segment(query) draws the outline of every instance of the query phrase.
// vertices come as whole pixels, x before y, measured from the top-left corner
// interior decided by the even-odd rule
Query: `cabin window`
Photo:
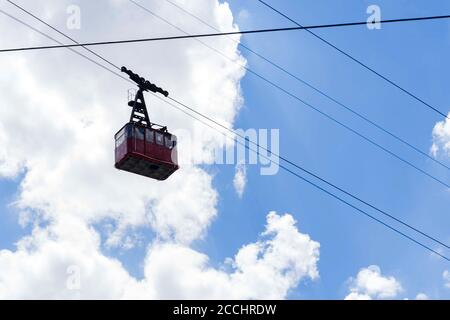
[[[171,149],[175,148],[177,145],[177,137],[175,135],[171,135]]]
[[[125,127],[119,131],[120,132],[116,134],[116,147],[120,146],[126,139],[127,137],[127,132],[129,127]]]
[[[136,126],[135,129],[135,137],[140,140],[144,140],[145,130],[144,128]]]
[[[162,133],[156,132],[155,131],[156,143],[160,145],[164,145],[164,138]]]
[[[133,129],[132,131],[133,127],[130,125],[128,125],[124,128],[125,132],[125,137],[128,138],[130,137],[130,139],[133,135]]]
[[[118,133],[116,133],[115,137],[116,141],[119,140],[119,139],[121,136],[126,134],[126,131],[127,127],[123,127]]]
[[[165,136],[165,146],[170,149],[172,149],[173,145],[172,146],[172,141],[170,136]]]
[[[149,129],[146,129],[146,142],[149,143],[154,143],[154,138],[153,131]]]
[[[125,127],[123,128],[116,134],[117,139],[117,141],[119,137],[123,135],[124,135],[125,131]]]
[[[125,134],[124,132],[120,132],[122,133],[117,137],[116,142],[116,148],[120,146],[125,140]]]

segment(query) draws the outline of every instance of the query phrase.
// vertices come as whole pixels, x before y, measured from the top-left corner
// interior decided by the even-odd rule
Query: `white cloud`
[[[350,292],[345,298],[345,300],[372,300],[372,297],[370,295],[366,294],[364,294],[356,292]]]
[[[246,167],[244,163],[238,163],[236,166],[235,171],[235,175],[233,180],[233,184],[236,192],[241,199],[244,193],[247,181],[247,171]]]
[[[428,294],[427,296],[425,293],[420,293],[416,295],[416,300],[429,300]]]
[[[232,261],[232,271],[228,272],[210,267],[207,256],[190,248],[192,241],[202,239],[217,213],[217,191],[213,188],[211,175],[199,167],[186,165],[167,181],[161,183],[113,169],[114,133],[127,121],[130,111],[125,102],[126,90],[130,85],[92,65],[66,50],[50,50],[2,55],[0,62],[0,146],[0,177],[13,177],[23,173],[15,204],[20,211],[20,222],[35,225],[33,232],[19,241],[16,250],[0,250],[0,298],[104,298],[221,297],[282,298],[303,278],[317,278],[318,244],[297,230],[290,215],[281,216],[271,213],[262,240],[243,247]],[[195,41],[178,41],[124,46],[92,48],[114,61],[125,65],[166,89],[175,97],[222,122],[232,124],[242,102],[239,83],[245,72],[232,62],[216,55]],[[83,29],[68,32],[77,39],[134,38],[158,34],[179,33],[125,1],[112,1],[102,4],[85,0],[80,2]],[[211,151],[203,146],[212,147],[223,143],[222,135],[214,132],[148,95],[151,120],[168,125],[170,130],[183,129],[197,137],[194,147],[199,158],[208,161]],[[141,240],[130,235],[127,231],[136,227],[155,232],[157,238],[150,245],[144,264],[145,279],[131,277],[119,261],[102,253],[102,246],[132,247]],[[193,11],[224,30],[236,30],[228,4],[213,0],[203,0],[196,2],[183,2]],[[15,29],[0,38],[0,47],[47,44],[48,40],[8,19],[0,19],[0,29]],[[40,16],[46,16],[50,23],[64,30],[66,9],[70,1],[50,0],[43,6],[29,1],[22,5]],[[189,31],[197,25],[159,2],[148,3],[155,12],[176,22]],[[222,37],[208,39],[208,44],[224,52],[241,65],[246,63],[234,43]],[[93,225],[106,220],[116,222],[104,244]],[[70,276],[67,272],[71,266],[80,271],[80,290],[69,290],[66,284]],[[188,137],[179,136],[180,150]],[[9,12],[20,15],[13,7],[4,5]],[[186,153],[180,152],[181,163]]]
[[[445,287],[450,288],[450,271],[446,270],[443,273],[443,277],[445,284],[444,282]]]
[[[96,232],[78,219],[69,217],[46,228],[35,228],[32,235],[21,240],[16,251],[0,250],[0,299],[65,299],[84,298],[88,299],[101,298],[110,299],[122,295],[125,287],[134,281],[118,261],[101,254],[99,249],[100,241]],[[80,271],[80,285],[81,291],[68,289],[67,283],[70,279],[68,268],[75,265]]]
[[[445,157],[450,157],[450,122],[449,118],[444,120],[439,122],[434,126],[432,134],[433,134],[433,143],[431,147],[430,152],[435,158],[441,155]],[[448,116],[450,117],[450,112]]]
[[[100,253],[100,242],[96,232],[77,219],[67,220],[53,224],[50,228],[36,228],[31,236],[21,241],[16,252],[6,250],[0,251],[0,299],[35,298],[83,298],[87,299],[106,298],[116,299],[131,298],[165,299],[169,298],[190,299],[281,299],[304,278],[314,279],[318,278],[317,263],[319,256],[319,244],[297,230],[294,219],[288,214],[281,216],[271,212],[267,217],[267,225],[260,241],[243,246],[231,261],[232,270],[228,272],[223,269],[216,269],[210,266],[207,256],[179,243],[157,241],[150,246],[145,261],[145,279],[138,280],[130,276],[116,259],[106,257]],[[79,287],[74,290],[66,285],[71,276],[67,271],[70,266],[76,266],[80,273]]]
[[[185,165],[167,181],[160,183],[113,169],[113,135],[128,119],[130,111],[126,104],[126,90],[130,85],[66,50],[52,50],[3,55],[0,64],[2,68],[0,88],[4,93],[0,98],[0,105],[9,107],[0,109],[0,176],[10,177],[25,172],[16,205],[23,210],[39,211],[47,220],[71,214],[90,224],[111,217],[119,222],[117,229],[126,230],[127,226],[150,226],[162,237],[188,243],[202,236],[217,213],[216,208],[217,196],[211,182],[211,176],[197,166]],[[115,62],[121,62],[169,91],[173,96],[226,123],[232,123],[241,102],[239,83],[245,72],[235,64],[214,53],[195,41],[182,41],[103,48],[93,48]],[[89,27],[90,17],[94,12],[98,22],[117,38],[148,36],[152,29],[165,34],[174,33],[172,29],[127,1],[117,2],[113,8],[106,3],[102,15],[98,16],[96,5],[89,1],[80,2],[83,28],[77,32],[76,38],[101,39],[105,37],[102,29]],[[198,157],[207,159],[210,153],[201,146],[223,144],[223,137],[148,95],[147,100],[153,121],[166,124],[173,130],[180,129],[197,137],[194,147]],[[236,29],[229,6],[212,0],[202,0],[192,10],[200,10],[206,18],[228,30]],[[14,27],[16,32],[2,37],[0,44],[6,47],[20,46],[24,40],[31,38],[30,44],[48,43],[48,40],[5,17],[0,23],[4,29]],[[44,8],[50,7],[49,22],[64,30],[65,24],[60,15],[65,15],[69,1],[49,1]],[[225,52],[241,65],[246,61],[239,54],[236,44],[226,39],[210,39],[209,44]],[[158,14],[174,20],[172,7],[149,3]],[[28,3],[24,6],[39,15],[43,15],[42,5]],[[182,27],[188,30],[197,24],[184,18]],[[186,153],[182,152],[184,136],[179,138],[181,163]],[[139,23],[139,28],[134,24],[123,24],[131,18]],[[109,243],[117,243],[123,233],[115,232],[114,236],[119,238]],[[6,6],[12,14],[18,14],[13,8]]]
[[[267,225],[262,240],[242,247],[231,261],[232,270],[229,272],[209,266],[207,256],[191,249],[180,245],[167,243],[163,244],[157,243],[150,248],[146,261],[145,274],[145,280],[141,284],[144,288],[151,287],[157,298],[198,299],[277,299],[286,297],[289,289],[296,287],[300,280],[306,278],[314,279],[318,278],[317,263],[319,256],[319,244],[311,240],[308,235],[299,233],[295,226],[295,222],[291,215],[280,216],[272,211],[267,217]]]
[[[239,21],[249,20],[248,19],[250,18],[250,14],[248,10],[244,9],[243,9],[239,11],[238,16]]]
[[[384,299],[392,299],[397,297],[402,290],[400,283],[393,277],[386,277],[382,275],[379,266],[373,265],[362,269],[357,273],[356,279],[352,278],[350,280],[350,288],[349,286],[350,293],[344,298],[347,300],[361,300]]]

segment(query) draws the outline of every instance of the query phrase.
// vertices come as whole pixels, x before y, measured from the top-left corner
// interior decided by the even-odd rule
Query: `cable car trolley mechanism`
[[[159,93],[167,97],[169,93],[136,74],[124,67],[120,70],[129,75],[130,79],[138,85],[138,90],[135,96],[134,100],[127,102],[132,109],[129,122],[122,127],[115,135],[115,168],[159,180],[165,180],[179,168],[177,156],[177,141],[176,137],[168,132],[167,127],[151,123],[146,106],[144,98],[144,91],[150,91],[155,93]]]

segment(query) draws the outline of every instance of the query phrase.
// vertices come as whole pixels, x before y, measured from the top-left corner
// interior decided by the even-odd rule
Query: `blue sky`
[[[270,209],[292,213],[299,222],[300,230],[321,243],[320,280],[291,293],[291,298],[342,298],[343,281],[352,276],[361,268],[373,264],[379,265],[384,273],[394,275],[400,279],[410,297],[420,291],[429,292],[430,296],[448,297],[448,293],[442,287],[442,273],[449,263],[430,256],[428,252],[330,198],[282,171],[275,177],[260,176],[257,168],[249,170],[247,190],[243,199],[238,200],[230,183],[233,168],[221,169],[216,178],[216,185],[221,192],[220,209],[228,214],[220,217],[209,234],[206,246],[219,261],[240,244],[254,238],[264,220],[263,212]],[[450,195],[444,187],[333,123],[248,73],[242,84],[246,104],[238,117],[237,128],[281,128],[281,154],[381,208],[445,241],[450,241],[448,232]],[[431,144],[431,130],[440,117],[387,83],[368,72],[305,32],[244,36],[243,43],[314,85],[427,152]],[[448,80],[445,72],[450,66],[445,58],[449,52],[449,22],[433,22],[383,26],[381,30],[370,31],[363,27],[318,31],[320,35],[410,90],[444,112],[448,111],[449,92],[446,87]],[[449,172],[362,122],[341,108],[242,50],[251,68],[282,85],[319,108],[329,113],[424,169],[448,182]],[[303,24],[314,24],[363,20],[370,1],[282,1],[273,5]],[[444,1],[423,2],[378,1],[384,19],[444,14],[450,10],[449,4]],[[291,26],[285,20],[253,1],[232,1],[231,6],[235,14],[245,9],[249,14],[247,19],[239,20],[240,29],[262,28],[276,26]],[[211,243],[218,247],[210,250]]]
[[[347,279],[355,276],[360,269],[374,264],[380,266],[383,274],[394,276],[404,287],[401,297],[412,298],[421,291],[433,298],[450,298],[450,290],[443,287],[442,272],[450,267],[448,262],[431,256],[429,252],[368,219],[282,170],[276,176],[261,176],[258,166],[249,166],[244,196],[240,200],[233,187],[234,166],[214,165],[205,168],[214,175],[213,183],[219,194],[219,214],[208,231],[206,238],[195,242],[194,247],[209,256],[213,265],[219,265],[228,257],[233,256],[242,245],[258,238],[270,210],[292,214],[298,222],[299,230],[320,243],[319,280],[303,282],[287,296],[294,299],[342,299],[347,293]],[[247,73],[241,84],[244,102],[235,124],[235,128],[280,128],[280,154],[377,206],[446,242],[450,242],[449,225],[450,192],[434,181],[332,122],[254,76]],[[270,59],[426,152],[430,149],[432,142],[432,128],[441,117],[413,99],[338,53],[304,31],[243,36],[241,42]],[[447,72],[450,68],[450,21],[432,21],[385,25],[379,30],[369,30],[363,27],[317,30],[317,33],[446,113],[450,110]],[[450,9],[449,1],[346,1],[342,0],[304,1],[268,1],[304,25],[365,20],[367,7],[373,3],[380,6],[383,19],[448,14]],[[242,49],[249,67],[379,143],[421,168],[445,181],[450,181],[450,172],[363,122],[340,107]],[[15,209],[9,206],[16,196],[21,178],[0,180],[0,249],[11,249],[16,241],[30,231],[19,226]],[[230,6],[241,30],[247,29],[292,26],[289,22],[255,1],[231,1]],[[141,247],[127,251],[105,249],[106,254],[117,257],[134,276],[141,277],[143,272],[141,262],[145,255],[145,248]],[[136,230],[148,242],[154,235],[147,230]],[[210,31],[199,26],[198,32]],[[450,165],[449,159],[439,158]]]

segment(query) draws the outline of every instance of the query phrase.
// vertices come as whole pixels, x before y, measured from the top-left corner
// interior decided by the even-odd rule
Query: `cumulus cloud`
[[[130,276],[118,260],[101,255],[99,237],[95,231],[75,219],[54,224],[49,228],[36,228],[31,236],[22,239],[16,252],[6,250],[0,251],[0,299],[23,298],[61,298],[68,299],[77,298],[94,299],[98,298],[121,299],[131,298],[138,299],[166,299],[170,298],[189,299],[278,299],[286,297],[289,290],[297,286],[302,279],[316,279],[318,275],[317,264],[319,257],[319,244],[306,235],[299,232],[291,215],[281,215],[271,212],[267,217],[267,225],[259,241],[248,244],[241,248],[233,259],[226,260],[233,270],[227,271],[223,268],[217,269],[210,266],[208,256],[181,244],[172,242],[155,242],[150,246],[144,263],[145,277],[139,280]],[[77,281],[71,282],[73,277],[80,277]]]
[[[262,234],[262,240],[243,246],[232,259],[226,260],[233,270],[226,272],[226,268],[216,269],[209,265],[207,256],[189,248],[175,244],[167,243],[156,243],[151,246],[146,260],[145,275],[145,280],[140,283],[141,289],[152,288],[156,298],[199,299],[278,299],[286,297],[289,289],[296,287],[300,280],[307,278],[314,279],[318,278],[317,262],[319,258],[319,244],[297,230],[294,219],[288,214],[281,216],[272,211],[267,217],[266,229]],[[173,263],[180,260],[184,263]]]
[[[349,286],[350,293],[344,298],[347,300],[361,300],[384,299],[392,299],[397,297],[402,290],[401,284],[393,277],[387,277],[382,275],[379,267],[375,265],[372,265],[368,267],[360,270],[355,278],[350,278],[350,288]]]
[[[434,126],[432,134],[433,136],[433,143],[429,152],[435,157],[441,156],[446,157],[450,157],[450,122],[449,118],[439,122]],[[450,112],[448,116],[450,117]]]
[[[126,287],[131,285],[134,281],[118,260],[104,256],[100,251],[100,241],[97,232],[78,219],[69,217],[46,228],[35,228],[32,234],[22,239],[19,243],[16,251],[4,250],[0,251],[0,299],[76,299],[80,298],[91,299],[99,298],[110,299],[119,297],[123,294]],[[77,281],[71,281],[79,278]]]
[[[38,211],[46,219],[72,215],[90,224],[108,218],[117,219],[119,231],[129,226],[150,226],[162,237],[187,243],[202,236],[216,214],[216,192],[212,186],[210,175],[198,167],[186,165],[165,183],[151,183],[146,179],[113,169],[114,133],[127,121],[129,109],[126,105],[126,89],[131,85],[66,50],[2,55],[1,91],[0,104],[7,107],[0,109],[0,176],[11,177],[24,172],[16,205],[25,212]],[[114,61],[119,61],[170,91],[173,96],[193,105],[201,111],[225,123],[232,123],[241,102],[239,83],[244,73],[238,65],[215,54],[194,40],[150,45],[94,49]],[[84,0],[80,5],[83,24],[73,37],[99,39],[106,37],[100,26],[108,26],[108,33],[120,38],[148,34],[153,30],[170,35],[174,29],[126,1],[99,4]],[[199,157],[207,158],[209,153],[200,146],[223,144],[222,136],[149,96],[150,115],[155,122],[167,124],[171,130],[181,129],[196,137],[194,148]],[[220,24],[223,29],[236,30],[229,5],[210,0],[205,0],[190,9],[199,11],[214,24]],[[23,45],[23,40],[29,40],[30,44],[41,44],[49,41],[14,21],[5,18],[0,21],[4,29],[14,27],[17,33],[5,35],[0,41],[6,47]],[[71,34],[65,27],[66,9],[70,1],[48,1],[45,6],[28,3],[22,5],[39,15],[47,15],[49,22]],[[210,40],[210,45],[224,51],[239,64],[246,64],[237,50],[236,43],[220,38]],[[170,17],[173,8],[153,2],[147,5],[162,16]],[[182,27],[188,30],[198,24],[184,18]],[[100,23],[90,27],[90,16],[94,11]],[[183,139],[181,135],[179,158],[183,163]],[[19,15],[12,6],[4,5],[11,14]],[[140,24],[125,24],[131,17]],[[98,16],[98,6],[102,6],[104,15]],[[207,76],[214,70],[214,77]]]
[[[66,50],[51,50],[2,55],[0,79],[0,177],[8,179],[22,174],[15,205],[20,212],[20,222],[34,226],[33,232],[18,241],[16,250],[0,250],[0,298],[136,298],[203,297],[282,298],[303,278],[317,278],[318,244],[297,230],[292,216],[270,213],[261,240],[244,246],[231,261],[231,271],[227,272],[210,266],[206,255],[191,249],[190,244],[204,236],[217,214],[217,192],[212,185],[212,176],[199,166],[185,165],[173,176],[163,183],[116,170],[113,166],[114,134],[128,119],[130,110],[126,105],[126,90],[130,85]],[[144,75],[179,99],[224,123],[232,125],[242,102],[239,83],[245,72],[238,66],[246,63],[234,42],[222,37],[206,39],[207,43],[225,53],[232,61],[216,55],[196,41],[186,40],[114,47],[96,47],[97,52]],[[78,30],[66,30],[68,0],[49,0],[44,3],[19,1],[17,2],[78,40],[120,39],[180,33],[126,1],[108,1],[104,2],[80,1],[82,28]],[[195,136],[193,148],[201,161],[208,162],[211,148],[223,144],[223,137],[148,95],[151,120],[187,134],[179,136],[180,162],[184,163],[183,141]],[[140,280],[132,277],[118,260],[102,253],[103,246],[132,247],[141,240],[131,237],[128,231],[136,226],[155,234],[144,262],[145,278]],[[179,3],[224,31],[238,30],[228,4],[213,0]],[[16,31],[1,36],[0,47],[48,44],[49,40],[11,20],[0,18],[0,29]],[[198,24],[158,1],[145,3],[158,14],[175,22],[188,31],[194,31]],[[114,222],[115,229],[108,233],[108,238],[103,244],[96,226],[106,220]],[[2,8],[15,15],[21,14],[8,4],[2,4]],[[78,278],[80,285],[78,289],[67,283]]]
[[[233,180],[233,184],[236,192],[241,199],[244,193],[247,181],[247,172],[246,167],[244,163],[240,163],[236,165],[235,171],[235,175]]]

